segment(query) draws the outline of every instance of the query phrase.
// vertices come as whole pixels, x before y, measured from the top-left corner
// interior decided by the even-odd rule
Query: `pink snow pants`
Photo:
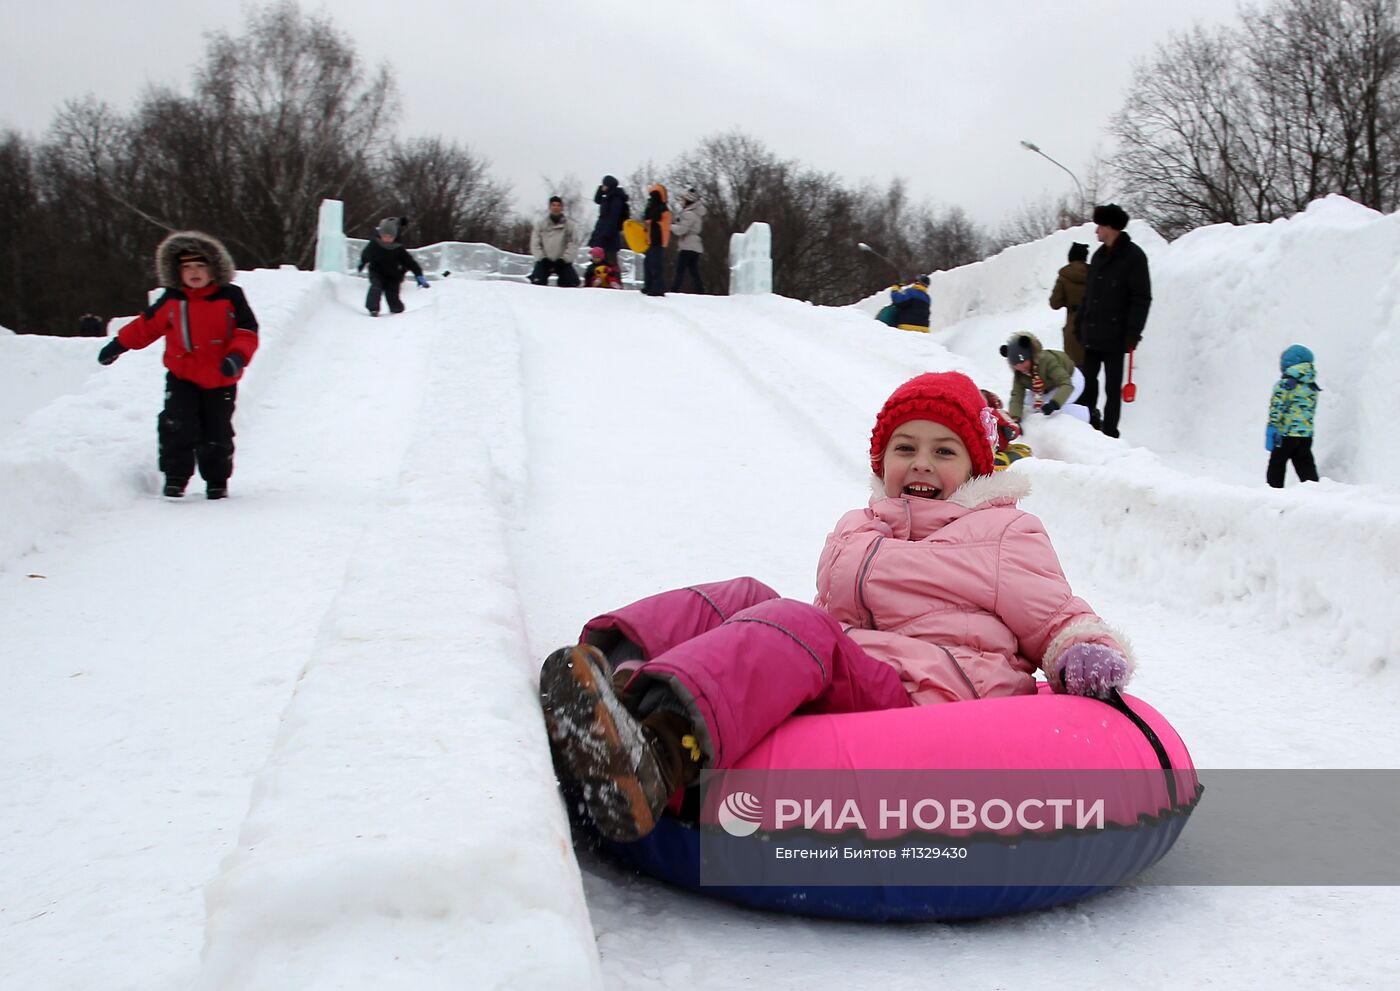
[[[909,707],[912,703],[895,669],[865,653],[827,612],[804,602],[780,598],[772,589],[752,578],[739,578],[659,593],[590,620],[579,641],[596,645],[621,663],[618,668],[637,667],[629,691],[639,679],[664,681],[688,709],[708,757],[705,766],[716,769],[729,767],[792,713],[847,712]]]

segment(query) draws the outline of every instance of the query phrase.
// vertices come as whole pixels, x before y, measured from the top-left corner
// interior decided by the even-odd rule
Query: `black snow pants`
[[[1098,393],[1098,378],[1101,367],[1104,374],[1104,404],[1101,429],[1106,436],[1119,437],[1118,427],[1122,402],[1122,389],[1125,353],[1118,351],[1105,351],[1086,347],[1082,369],[1085,381],[1084,389],[1077,402],[1089,408],[1092,413],[1096,412]]]
[[[366,299],[366,307],[371,313],[378,314],[380,306],[381,293],[386,300],[391,313],[402,313],[405,308],[400,298],[400,289],[402,282],[402,275],[396,280],[387,279],[371,268],[368,275],[369,287]]]
[[[1266,473],[1266,480],[1271,487],[1284,488],[1287,465],[1291,462],[1301,482],[1318,481],[1318,475],[1312,451],[1312,437],[1290,436],[1279,437],[1278,442],[1271,452]]]
[[[550,275],[557,275],[557,285],[561,287],[577,287],[579,283],[579,277],[576,268],[568,261],[561,259],[540,259],[536,263],[528,278],[531,283],[537,285],[547,285]]]
[[[237,385],[215,388],[204,388],[167,372],[165,406],[158,418],[159,469],[168,479],[179,481],[189,480],[197,466],[201,477],[210,485],[225,486],[233,470],[234,434],[232,423],[237,391]]]
[[[658,241],[650,246],[644,256],[644,282],[643,291],[645,295],[664,296],[665,292],[665,272],[664,249]]]
[[[671,292],[681,292],[685,276],[688,272],[694,280],[695,292],[704,294],[704,288],[699,268],[700,252],[691,250],[679,250],[674,278],[671,288]]]

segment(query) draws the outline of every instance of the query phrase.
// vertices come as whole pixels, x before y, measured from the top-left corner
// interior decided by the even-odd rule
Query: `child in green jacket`
[[[1281,377],[1272,389],[1265,447],[1271,452],[1265,478],[1271,487],[1283,488],[1287,463],[1292,462],[1300,481],[1318,481],[1318,475],[1311,449],[1312,445],[1317,395],[1322,389],[1317,385],[1313,353],[1306,346],[1295,344],[1283,351],[1280,361]]]
[[[1025,410],[1027,390],[1031,392],[1031,409],[1047,416],[1062,411],[1085,422],[1090,420],[1088,409],[1075,403],[1083,391],[1084,376],[1065,352],[1046,349],[1033,334],[1022,333],[1012,336],[999,350],[1014,372],[1009,407],[1010,416],[1020,423]]]

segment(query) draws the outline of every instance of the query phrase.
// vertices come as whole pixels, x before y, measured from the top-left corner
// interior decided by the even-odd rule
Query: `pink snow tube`
[[[1189,752],[1171,726],[1152,706],[1127,695],[1109,701],[1055,694],[1043,683],[1038,694],[880,711],[792,716],[730,768],[707,777],[704,788],[677,797],[653,834],[633,844],[603,844],[638,870],[704,894],[758,907],[809,915],[872,920],[945,920],[1009,914],[1071,901],[1131,881],[1167,854],[1202,794]],[[832,862],[830,878],[792,875],[792,864],[774,859],[778,848],[821,850],[827,841],[897,854],[902,845],[939,848],[948,860],[939,865],[901,859]],[[949,810],[882,821],[869,812],[878,797],[914,810],[929,778],[946,779],[984,815],[967,824],[950,815],[930,832],[928,821]],[[792,795],[833,799],[826,818],[804,819]],[[1031,815],[1016,815],[1039,797],[1054,796],[1070,813],[1060,822],[1042,802]],[[1086,828],[1074,817],[1076,799],[1099,803],[1100,816]],[[866,808],[864,822],[835,821],[847,798]],[[775,792],[789,796],[786,808],[773,799]]]

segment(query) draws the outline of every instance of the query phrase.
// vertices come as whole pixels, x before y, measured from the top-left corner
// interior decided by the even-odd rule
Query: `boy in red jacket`
[[[205,481],[207,499],[224,499],[233,466],[234,434],[232,423],[238,380],[258,346],[258,324],[241,289],[232,283],[236,271],[231,255],[217,239],[198,231],[180,231],[165,237],[156,250],[156,270],[160,284],[167,289],[158,300],[122,328],[98,354],[99,363],[109,365],[127,350],[143,348],[165,337],[166,402],[158,421],[159,468],[165,476],[164,496],[181,497],[196,467]]]

